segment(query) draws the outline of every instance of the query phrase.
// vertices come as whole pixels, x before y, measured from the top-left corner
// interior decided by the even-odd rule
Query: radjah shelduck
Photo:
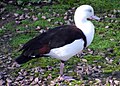
[[[23,47],[19,50],[23,52],[21,54],[17,59],[16,57],[16,61],[18,64],[22,64],[32,59],[43,57],[49,57],[47,56],[61,60],[60,69],[60,76],[64,78],[65,78],[64,73],[63,75],[64,63],[65,62],[75,55],[81,52],[82,50],[90,45],[94,37],[94,34],[95,32],[93,23],[89,20],[87,19],[92,19],[99,20],[101,19],[94,15],[94,11],[92,7],[89,5],[83,5],[79,7],[78,7],[75,12],[74,17],[75,25],[65,25],[56,27],[45,32],[30,40],[25,44],[24,43]]]

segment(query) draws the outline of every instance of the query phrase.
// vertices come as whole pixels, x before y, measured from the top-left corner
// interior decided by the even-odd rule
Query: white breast
[[[52,48],[48,54],[45,54],[45,55],[55,58],[65,61],[69,59],[73,56],[77,54],[83,50],[84,46],[84,41],[82,39],[76,40],[70,44],[65,45],[65,46],[53,49]]]
[[[93,26],[92,22],[88,21],[80,23],[78,23],[80,24],[76,26],[81,29],[85,35],[87,40],[87,45],[88,47],[91,43],[94,37],[94,32],[95,34],[94,28],[94,24]]]

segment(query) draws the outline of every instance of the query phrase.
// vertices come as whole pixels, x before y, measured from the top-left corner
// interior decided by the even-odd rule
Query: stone
[[[110,28],[108,27],[110,26],[105,26],[106,29]]]
[[[8,78],[5,80],[9,83],[13,82],[12,81],[12,80]]]
[[[18,13],[14,13],[14,16],[17,17],[20,15]]]
[[[5,85],[5,81],[1,80],[0,81],[0,86],[3,86],[4,83]]]
[[[31,75],[29,80],[32,81],[33,81],[34,77],[32,76]]]
[[[120,85],[120,81],[116,80],[114,80],[114,82],[116,85]]]
[[[35,82],[38,82],[39,80],[38,76],[37,78],[34,79]]]
[[[37,17],[33,15],[32,17],[33,21],[37,21],[39,19]]]
[[[15,79],[18,81],[23,80],[25,78],[23,76],[19,76]]]
[[[46,16],[42,16],[41,18],[46,19]]]
[[[36,29],[35,27],[35,30],[40,30],[42,28],[39,26],[38,25]]]

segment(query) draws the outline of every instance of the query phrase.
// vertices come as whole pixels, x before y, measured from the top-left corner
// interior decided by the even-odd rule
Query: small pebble
[[[68,16],[64,16],[64,19],[67,20],[68,18]]]
[[[32,81],[33,81],[34,77],[32,76],[31,75],[29,80]]]
[[[0,81],[0,86],[3,86],[4,83],[5,85],[5,81],[1,80]]]
[[[23,14],[19,16],[20,21],[21,20],[25,19],[24,14]]]
[[[36,29],[35,27],[35,30],[40,30],[42,28],[39,26],[38,25]]]
[[[106,29],[110,28],[108,27],[110,26],[105,26]]]
[[[37,21],[39,19],[37,17],[33,15],[32,17],[33,21]]]
[[[2,20],[5,20],[4,16],[3,18],[2,16]]]
[[[23,76],[19,76],[15,79],[18,81],[23,80],[25,78]]]
[[[51,19],[47,19],[48,22],[51,22]]]
[[[14,16],[17,17],[20,15],[18,13],[14,13]]]
[[[120,81],[116,80],[114,80],[114,82],[116,85],[120,85]]]
[[[37,78],[34,79],[35,82],[38,82],[39,80],[38,76]]]
[[[42,16],[41,18],[46,19],[46,16]]]
[[[87,60],[85,59],[80,59],[84,62],[87,62]]]
[[[95,83],[101,83],[101,80],[99,79],[94,79],[98,82]]]

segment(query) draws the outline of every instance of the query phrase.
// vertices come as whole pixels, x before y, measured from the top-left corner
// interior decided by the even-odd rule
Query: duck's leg
[[[70,80],[68,81],[75,80],[71,77],[73,76],[66,76],[63,74],[64,68],[64,61],[61,61],[60,68],[60,79],[63,80]]]
[[[60,66],[60,76],[63,76],[64,66],[64,61],[61,61]]]

